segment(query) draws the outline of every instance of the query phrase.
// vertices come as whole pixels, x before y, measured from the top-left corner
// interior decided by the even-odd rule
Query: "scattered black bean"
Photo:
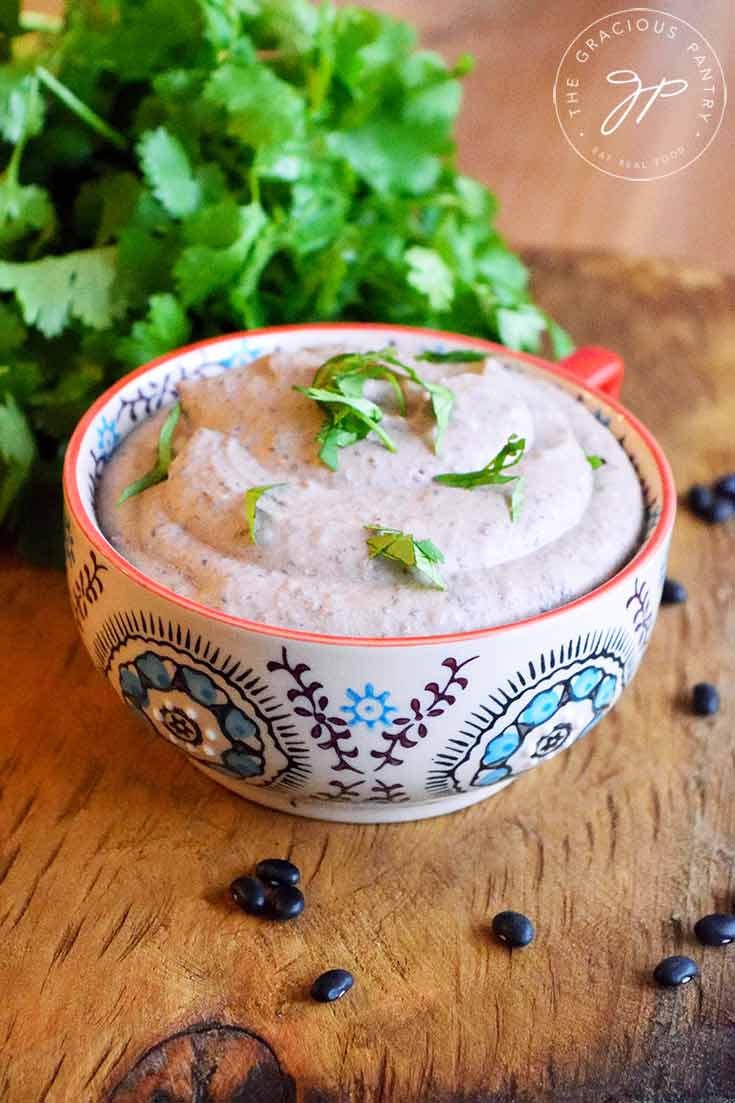
[[[287,920],[296,918],[303,912],[305,904],[303,893],[295,885],[286,884],[274,886],[269,901],[267,913],[270,917],[280,920]]]
[[[729,498],[723,497],[716,497],[708,508],[703,514],[704,519],[711,524],[719,524],[727,521],[731,519],[735,513],[735,501]]]
[[[300,871],[296,866],[287,860],[275,858],[270,858],[259,861],[256,866],[256,875],[264,882],[268,884],[295,885],[300,881]]]
[[[245,912],[256,915],[265,913],[267,903],[266,888],[259,879],[249,876],[242,876],[233,881],[230,886],[230,893],[235,903]]]
[[[697,715],[708,716],[716,714],[720,706],[720,698],[717,689],[712,685],[706,682],[702,682],[695,685],[692,692],[692,704],[693,710]]]
[[[687,591],[683,584],[678,581],[671,578],[666,578],[662,591],[661,602],[666,605],[684,603],[687,599]]]
[[[703,517],[712,505],[714,498],[712,491],[708,486],[700,484],[694,484],[688,492],[687,497],[688,504],[691,510],[698,516]]]
[[[495,915],[492,921],[492,931],[499,940],[512,947],[518,948],[527,946],[533,941],[535,933],[533,924],[529,918],[522,914],[514,911],[505,911]]]
[[[714,486],[715,495],[735,500],[735,472],[724,475],[715,481]]]
[[[343,969],[336,968],[326,971],[315,979],[311,987],[311,997],[318,1002],[332,1002],[342,997],[353,987],[354,979],[351,973]]]
[[[721,946],[729,944],[735,940],[735,915],[717,913],[703,916],[694,924],[694,933],[699,942],[707,946]]]
[[[675,955],[663,959],[656,967],[653,974],[655,982],[663,987],[676,987],[686,984],[700,974],[697,964],[688,957]]]

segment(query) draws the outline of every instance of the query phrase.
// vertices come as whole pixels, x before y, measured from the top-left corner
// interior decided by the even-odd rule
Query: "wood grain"
[[[0,1097],[6,1103],[178,1103],[182,1100],[287,1103],[291,1085],[300,1103],[597,1103],[723,1103],[735,1099],[735,950],[703,950],[691,942],[691,923],[703,913],[731,908],[735,894],[735,526],[709,530],[682,510],[675,532],[671,568],[691,589],[687,606],[663,610],[642,670],[618,707],[586,740],[488,802],[448,818],[398,826],[352,826],[300,820],[249,805],[203,777],[136,721],[95,673],[77,637],[61,576],[2,561],[0,658],[4,693],[0,754]],[[735,467],[733,384],[735,280],[669,264],[538,252],[529,255],[541,299],[583,341],[620,349],[629,365],[624,397],[661,437],[681,486]],[[288,856],[302,868],[308,905],[297,923],[265,924],[235,912],[225,896],[229,881],[269,854]],[[505,906],[523,910],[535,919],[539,936],[532,948],[511,954],[488,937],[487,920]],[[674,994],[653,989],[650,970],[663,955],[692,952],[702,966],[702,982]],[[314,975],[336,965],[355,972],[355,990],[333,1007],[313,1004],[307,994]],[[724,707],[715,719],[694,718],[685,706],[688,687],[705,676],[720,685]]]

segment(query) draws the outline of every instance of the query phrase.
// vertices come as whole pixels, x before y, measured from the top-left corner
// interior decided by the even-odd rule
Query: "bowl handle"
[[[559,362],[561,366],[573,375],[584,385],[597,389],[614,398],[619,397],[624,373],[624,365],[622,359],[616,354],[604,348],[595,346],[583,346]]]

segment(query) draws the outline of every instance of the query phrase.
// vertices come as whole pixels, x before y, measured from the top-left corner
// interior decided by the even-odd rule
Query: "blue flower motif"
[[[121,438],[114,421],[110,420],[103,414],[96,426],[97,438],[97,450],[107,459],[120,442]]]
[[[397,708],[387,704],[390,694],[387,690],[380,694],[376,694],[372,683],[366,683],[363,694],[350,688],[346,690],[347,696],[352,703],[341,706],[341,711],[349,715],[351,724],[364,723],[371,731],[376,724],[391,724],[391,714],[397,712]]]

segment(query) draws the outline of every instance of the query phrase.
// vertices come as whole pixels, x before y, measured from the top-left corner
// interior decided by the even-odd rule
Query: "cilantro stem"
[[[49,90],[75,114],[93,130],[122,150],[126,149],[128,144],[124,136],[118,131],[112,127],[42,65],[38,65],[35,71],[38,78]]]

